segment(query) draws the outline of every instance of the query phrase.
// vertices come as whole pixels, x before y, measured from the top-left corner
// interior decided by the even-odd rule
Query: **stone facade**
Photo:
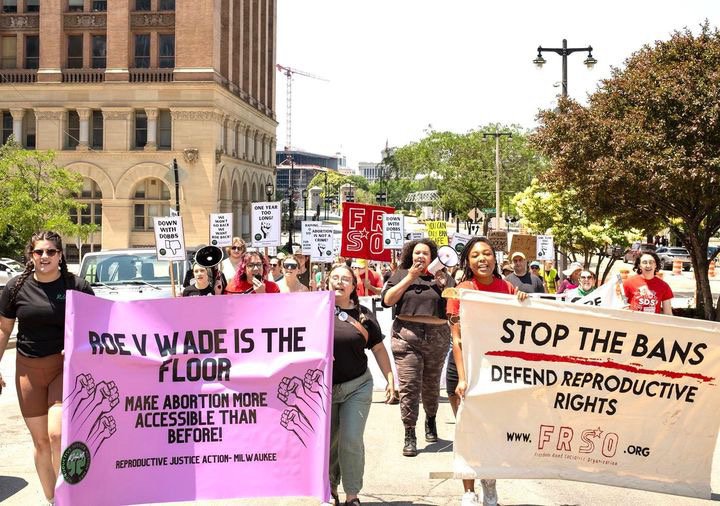
[[[0,13],[0,38],[15,38],[15,66],[7,50],[13,43],[5,41],[0,80],[0,111],[12,115],[13,135],[29,148],[56,150],[58,164],[70,168],[88,179],[83,197],[95,205],[86,219],[101,223],[101,234],[94,234],[95,247],[106,249],[154,245],[151,217],[176,206],[174,159],[178,163],[180,212],[184,219],[186,245],[207,244],[209,212],[233,212],[235,235],[250,236],[250,204],[265,199],[265,184],[275,181],[276,122],[275,117],[275,92],[276,0],[205,0],[181,1],[150,0],[150,11],[136,11],[136,0],[84,1],[82,11],[70,8],[67,0],[42,0],[40,12],[26,12],[25,0],[18,0],[17,13]],[[33,37],[40,42],[36,66],[33,62]]]

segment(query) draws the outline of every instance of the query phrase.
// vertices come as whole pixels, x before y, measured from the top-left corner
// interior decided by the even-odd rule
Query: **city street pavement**
[[[366,450],[365,484],[360,495],[363,504],[416,505],[459,505],[462,492],[461,482],[448,477],[452,467],[452,442],[455,425],[451,410],[443,392],[438,419],[439,442],[427,445],[422,438],[422,418],[419,424],[419,455],[413,459],[401,456],[403,433],[398,407],[381,403],[382,392],[375,392],[365,436]],[[42,494],[33,464],[31,440],[19,411],[14,384],[15,349],[6,350],[1,364],[3,374],[8,384],[0,396],[0,503],[9,506],[23,506],[41,504]],[[501,505],[527,506],[534,505],[621,505],[686,506],[717,503],[707,501],[627,489],[560,480],[501,480],[497,482]],[[300,498],[270,498],[262,499],[187,502],[175,504],[272,506],[278,504],[294,506],[319,504],[317,500]],[[720,452],[716,449],[714,462],[716,469],[720,469]],[[713,490],[720,490],[720,477],[715,474]]]

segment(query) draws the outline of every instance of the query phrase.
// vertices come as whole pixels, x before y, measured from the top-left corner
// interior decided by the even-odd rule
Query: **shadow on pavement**
[[[0,476],[0,503],[7,499],[11,497],[21,490],[28,486],[28,482],[21,478],[9,476]]]
[[[419,453],[434,453],[453,452],[453,442],[448,440],[440,439],[436,442],[428,444],[423,448],[419,449]]]

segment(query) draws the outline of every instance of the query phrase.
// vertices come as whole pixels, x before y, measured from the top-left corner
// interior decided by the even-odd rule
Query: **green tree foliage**
[[[534,141],[539,150],[552,160],[552,169],[544,175],[544,182],[552,189],[573,189],[583,194],[593,219],[608,218],[621,225],[637,227],[650,233],[667,226],[690,250],[695,273],[698,308],[708,320],[716,316],[707,273],[708,265],[706,254],[709,240],[720,228],[720,207],[718,197],[718,183],[720,179],[720,77],[720,33],[706,22],[695,36],[689,29],[673,33],[669,40],[645,46],[628,58],[623,69],[614,69],[611,78],[602,82],[597,92],[590,96],[588,106],[583,107],[571,100],[561,100],[558,110],[540,112],[540,126]]]
[[[73,196],[82,189],[82,177],[64,168],[58,167],[54,164],[54,153],[23,149],[13,141],[0,146],[0,200],[3,204],[0,208],[0,232],[18,237],[23,245],[35,231],[46,229],[51,229],[68,234],[73,228],[69,215],[70,209],[83,207]]]

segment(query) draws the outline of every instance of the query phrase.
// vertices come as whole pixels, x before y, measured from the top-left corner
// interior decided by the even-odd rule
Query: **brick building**
[[[81,199],[90,205],[76,218],[101,225],[101,232],[92,239],[95,249],[153,245],[152,217],[166,215],[176,201],[173,159],[178,160],[179,200],[188,245],[208,242],[208,213],[233,211],[235,234],[250,236],[250,202],[265,200],[265,183],[274,181],[276,140],[275,93],[276,0],[38,0],[0,0],[0,110],[3,142],[12,134],[27,148],[57,151],[57,163],[81,174],[85,180]]]

